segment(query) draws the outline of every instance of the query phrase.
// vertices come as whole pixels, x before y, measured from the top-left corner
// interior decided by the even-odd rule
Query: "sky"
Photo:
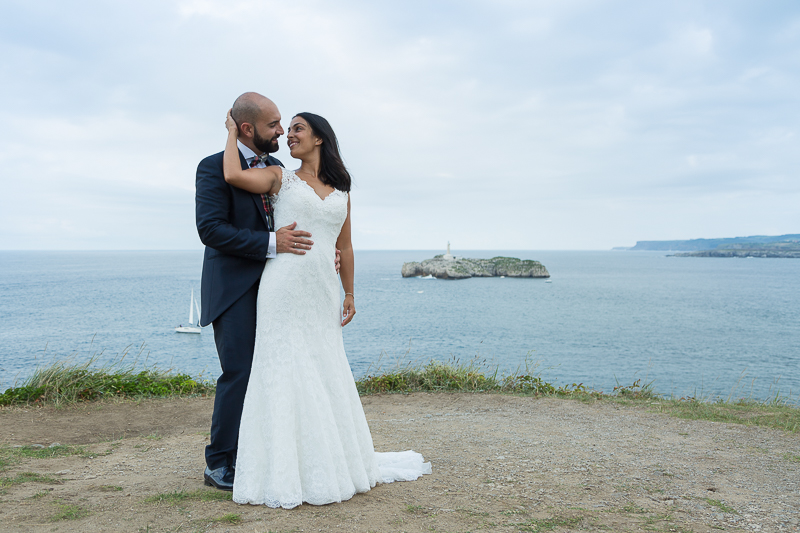
[[[326,1],[216,0],[56,1],[2,0],[0,16],[0,250],[202,249],[194,221],[194,181],[197,162],[225,146],[224,114],[240,93],[254,90],[276,101],[286,127],[296,112],[309,111],[325,116],[335,129],[354,184],[351,199],[355,249],[443,249],[448,241],[457,250],[601,250],[638,241],[800,233],[800,4],[796,1],[482,0]],[[283,139],[277,156],[288,168],[296,168]]]

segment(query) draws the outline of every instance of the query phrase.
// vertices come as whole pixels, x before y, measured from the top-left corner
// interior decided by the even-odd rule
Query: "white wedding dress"
[[[347,500],[356,493],[369,491],[376,483],[413,480],[432,470],[417,452],[376,453],[343,345],[340,312],[340,285],[334,266],[335,244],[347,214],[348,193],[336,190],[323,199],[293,172],[284,169],[281,189],[273,199],[275,227],[283,227],[296,221],[299,228],[311,232],[314,245],[304,256],[286,253],[267,261],[259,287],[256,343],[251,374],[246,394],[240,428],[233,498],[236,503],[263,504],[272,507],[294,508],[304,502],[319,505]]]

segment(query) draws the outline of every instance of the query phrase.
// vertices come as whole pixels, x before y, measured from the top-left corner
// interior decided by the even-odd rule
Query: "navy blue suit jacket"
[[[205,246],[201,285],[201,296],[202,308],[200,322],[203,327],[210,324],[226,310],[260,279],[266,260],[269,243],[269,228],[261,196],[234,187],[225,182],[223,171],[223,151],[203,159],[198,166],[196,177],[196,224],[200,238]],[[267,164],[284,166],[277,159],[270,156]],[[248,168],[245,159],[240,152],[240,159],[243,169]]]

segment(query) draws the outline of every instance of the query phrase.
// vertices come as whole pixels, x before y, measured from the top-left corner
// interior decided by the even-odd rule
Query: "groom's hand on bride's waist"
[[[292,224],[282,227],[276,231],[276,249],[277,253],[292,253],[302,255],[306,253],[306,250],[310,250],[314,242],[306,237],[312,237],[310,233],[305,231],[295,230],[297,223],[293,222]]]

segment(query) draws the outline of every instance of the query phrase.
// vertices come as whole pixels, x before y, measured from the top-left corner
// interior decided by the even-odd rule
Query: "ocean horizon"
[[[356,319],[344,329],[345,346],[354,375],[359,376],[406,363],[474,359],[508,373],[527,363],[546,380],[561,385],[576,383],[607,392],[640,379],[660,393],[677,397],[770,399],[777,395],[795,398],[800,385],[800,261],[781,259],[667,258],[668,252],[452,250],[458,256],[487,258],[502,255],[542,261],[552,275],[550,284],[541,279],[479,278],[458,281],[400,277],[402,262],[428,259],[442,250],[357,250],[356,255]],[[99,365],[128,351],[127,360],[215,379],[220,371],[210,326],[199,335],[176,334],[173,328],[188,321],[190,292],[199,296],[202,250],[168,251],[131,251],[0,251],[0,391],[27,377],[36,366],[72,356],[77,363],[94,356]]]

